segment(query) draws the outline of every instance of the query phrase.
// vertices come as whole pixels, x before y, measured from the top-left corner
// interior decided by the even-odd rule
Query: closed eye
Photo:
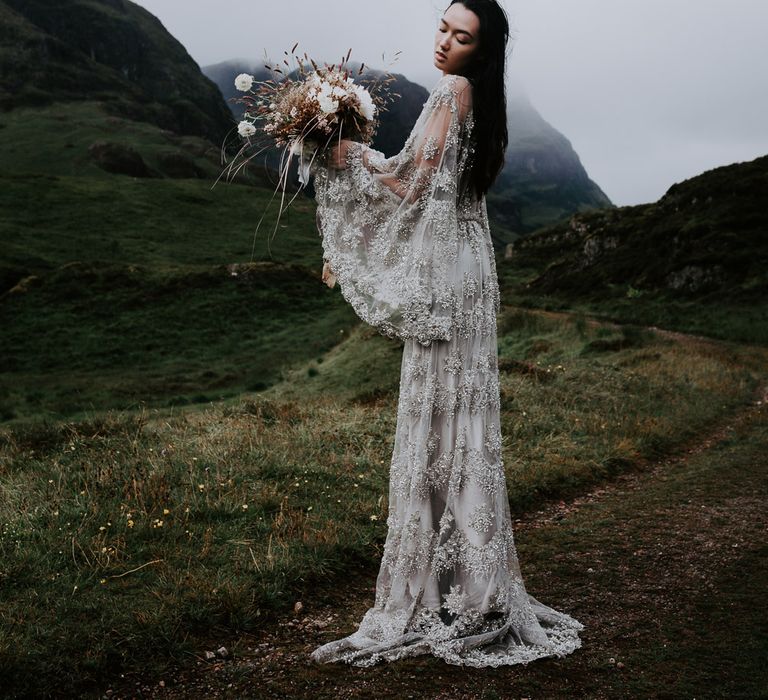
[[[461,41],[459,38],[458,42],[463,45],[465,45],[469,43],[470,42]],[[448,30],[446,30],[441,27],[439,27],[439,31],[443,33],[444,33]]]
[[[456,40],[465,47],[469,42],[467,41],[463,41],[460,39]],[[446,30],[439,27],[438,26],[439,31],[441,31],[444,35],[446,31]]]

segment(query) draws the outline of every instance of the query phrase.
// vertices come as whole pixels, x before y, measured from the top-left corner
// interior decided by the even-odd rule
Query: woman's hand
[[[346,139],[342,139],[341,141],[337,141],[329,150],[328,157],[328,163],[331,168],[340,169],[345,169],[348,167],[347,162],[347,157],[350,146],[356,142]]]
[[[329,262],[324,262],[322,274],[322,280],[330,289],[335,285],[336,277],[331,268]]]

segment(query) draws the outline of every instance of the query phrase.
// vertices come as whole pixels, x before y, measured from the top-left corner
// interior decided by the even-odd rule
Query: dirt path
[[[428,698],[432,699],[557,698],[768,698],[768,678],[764,663],[768,617],[764,603],[768,555],[766,540],[768,504],[768,386],[761,386],[751,402],[665,459],[646,463],[570,501],[558,501],[515,521],[516,541],[527,589],[543,602],[569,612],[584,623],[583,647],[564,659],[540,659],[528,665],[485,669],[460,668],[426,656],[364,669],[338,664],[315,666],[307,656],[320,643],[351,633],[373,600],[378,563],[367,571],[353,572],[334,595],[322,593],[323,606],[306,597],[301,610],[270,630],[233,639],[224,636],[201,644],[198,658],[155,679],[126,675],[104,695],[115,698]],[[205,660],[205,653],[225,646],[230,656]],[[684,336],[685,342],[713,342]]]

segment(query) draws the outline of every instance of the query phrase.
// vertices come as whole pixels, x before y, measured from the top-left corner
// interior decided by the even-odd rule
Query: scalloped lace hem
[[[583,643],[578,633],[585,629],[583,624],[569,615],[542,604],[532,606],[541,628],[546,636],[546,643],[532,643],[524,640],[536,637],[536,631],[530,636],[523,627],[515,628],[512,623],[508,622],[495,631],[452,639],[433,639],[421,632],[408,632],[386,641],[376,640],[366,636],[359,631],[341,639],[329,642],[315,649],[310,655],[310,659],[317,663],[341,662],[360,667],[370,667],[382,662],[391,662],[410,657],[430,654],[452,665],[478,667],[498,667],[504,665],[526,664],[537,659],[549,657],[564,657],[581,647]]]

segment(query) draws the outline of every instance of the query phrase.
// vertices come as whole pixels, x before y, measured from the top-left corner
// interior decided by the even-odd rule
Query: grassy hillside
[[[515,243],[512,255],[497,267],[507,302],[539,307],[579,310],[635,323],[654,324],[715,337],[768,344],[768,217],[764,204],[764,194],[768,189],[768,155],[748,162],[719,167],[671,187],[659,202],[579,214],[558,225],[541,230]]]
[[[337,288],[330,290],[320,282],[322,250],[311,201],[300,194],[274,231],[279,200],[270,201],[274,189],[222,180],[211,189],[220,170],[212,159],[210,143],[194,137],[180,137],[148,124],[106,117],[97,103],[81,102],[45,109],[21,109],[2,116],[0,151],[0,321],[0,419],[25,419],[35,415],[62,417],[108,408],[175,405],[216,399],[271,385],[291,363],[320,355],[356,324],[354,315]],[[88,146],[104,139],[137,152],[154,177],[133,177],[107,172],[93,162]],[[199,177],[168,177],[163,168],[184,158],[199,170]],[[258,219],[270,208],[256,236]],[[267,179],[253,176],[252,184]]]
[[[257,629],[290,610],[297,599],[310,608],[359,567],[375,567],[386,532],[387,483],[396,413],[397,351],[392,340],[355,331],[319,363],[313,358],[264,395],[241,398],[194,411],[143,411],[101,414],[80,422],[37,421],[0,431],[0,556],[4,564],[0,582],[0,687],[30,696],[79,695],[117,677],[123,670],[141,668],[149,675],[173,659],[199,651],[200,640]],[[670,450],[747,401],[766,374],[766,352],[710,343],[680,343],[639,329],[592,325],[581,318],[509,309],[500,320],[503,455],[513,514],[533,510],[545,498],[562,498]]]
[[[273,232],[279,200],[270,201],[275,188],[258,187],[267,177],[251,180],[251,185],[215,180],[223,167],[212,162],[209,143],[189,137],[176,137],[147,124],[125,120],[106,120],[96,104],[77,104],[51,112],[44,110],[20,110],[0,118],[5,139],[0,146],[0,225],[5,246],[0,253],[0,271],[7,290],[13,280],[8,268],[19,268],[15,278],[77,260],[140,264],[197,264],[250,262],[254,244],[253,261],[265,260],[316,265],[321,258],[321,244],[315,223],[313,202],[300,195],[283,216],[280,230]],[[103,171],[89,154],[89,145],[105,139],[134,149],[157,177],[132,177]],[[189,159],[200,171],[200,178],[174,178],[163,175],[163,154]],[[269,211],[256,237],[257,221],[269,207]]]
[[[218,400],[270,386],[294,363],[321,356],[356,325],[354,314],[337,293],[322,286],[316,275],[299,265],[260,263],[244,266],[161,266],[70,263],[31,283],[27,291],[12,294],[0,303],[0,354],[4,358],[0,377],[0,418],[7,420],[43,415],[53,418],[82,415],[109,408],[136,408],[141,402],[153,406],[174,406]]]

